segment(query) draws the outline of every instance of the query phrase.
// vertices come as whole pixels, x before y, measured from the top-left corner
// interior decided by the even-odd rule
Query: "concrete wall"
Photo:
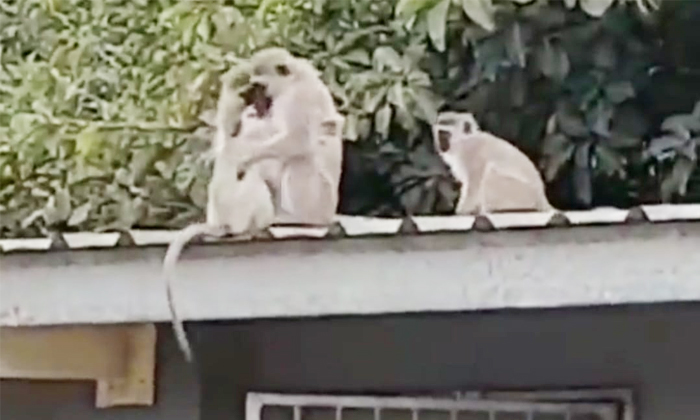
[[[157,392],[155,406],[147,408],[137,407],[123,407],[104,409],[95,409],[95,386],[93,382],[35,381],[5,380],[0,381],[0,419],[5,420],[158,420],[199,419],[199,387],[195,370],[180,362],[182,359],[174,340],[165,328],[160,328],[158,339]]]
[[[609,309],[494,313],[400,317],[220,323],[190,325],[189,329],[200,363],[200,394],[190,371],[182,362],[169,339],[159,354],[162,362],[156,409],[92,409],[93,397],[89,387],[11,382],[1,384],[0,414],[1,420],[80,419],[123,418],[229,420],[242,420],[244,395],[246,390],[308,392],[446,392],[485,386],[515,388],[589,386],[634,386],[638,392],[640,420],[696,420],[700,414],[700,304],[667,307],[636,307]],[[161,336],[170,337],[169,325],[160,328]]]
[[[639,391],[640,420],[697,420],[700,416],[700,305],[671,308],[658,307],[562,311],[521,312],[369,319],[313,320],[299,322],[261,321],[234,326],[208,325],[200,328],[202,367],[202,420],[242,419],[243,390],[286,391],[393,392],[449,391],[488,386],[524,388],[605,385],[632,385]]]

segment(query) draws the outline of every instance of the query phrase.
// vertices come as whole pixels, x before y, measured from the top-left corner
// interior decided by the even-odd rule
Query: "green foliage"
[[[565,207],[589,207],[601,203],[595,195],[596,185],[613,186],[619,190],[613,204],[626,205],[641,201],[638,182],[653,176],[654,166],[646,166],[643,156],[646,140],[653,130],[639,97],[649,88],[660,51],[653,12],[659,5],[654,2],[615,2],[607,0],[549,2],[509,0],[499,1],[484,0],[463,2],[447,0],[436,2],[401,1],[396,10],[417,27],[422,23],[428,28],[423,31],[434,47],[438,63],[432,67],[431,75],[437,90],[445,99],[448,108],[473,112],[486,129],[514,142],[539,164],[556,203]],[[679,176],[669,172],[662,181],[662,199],[670,200],[673,193],[684,191]],[[684,175],[694,167],[680,159],[677,164]]]
[[[662,132],[660,136],[652,138],[647,147],[644,154],[646,158],[652,160],[659,166],[667,171],[661,186],[661,196],[664,201],[669,201],[674,194],[685,195],[690,177],[697,164],[697,150],[700,146],[700,100],[691,113],[673,115],[666,118],[661,125]]]
[[[647,140],[659,131],[639,97],[648,89],[659,55],[655,0],[291,0],[178,1],[174,0],[19,0],[0,3],[0,235],[34,235],[50,230],[116,230],[134,227],[178,227],[203,216],[209,168],[203,158],[211,133],[206,123],[214,107],[222,75],[260,47],[278,45],[311,59],[320,69],[346,119],[345,134],[353,167],[346,165],[341,206],[344,212],[380,215],[448,213],[453,205],[456,188],[430,147],[428,125],[441,107],[473,112],[485,128],[515,142],[539,164],[560,205],[588,206],[599,201],[597,184],[620,185],[621,194],[638,201],[639,183],[662,177],[658,190],[665,201],[685,192],[687,179],[696,162],[690,146],[699,133],[686,124],[692,137],[682,137],[667,123],[653,142]]]

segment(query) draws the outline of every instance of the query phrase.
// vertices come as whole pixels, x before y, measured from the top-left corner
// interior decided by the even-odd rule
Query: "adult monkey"
[[[455,210],[456,214],[482,214],[492,212],[521,211],[550,211],[554,209],[547,199],[544,182],[534,163],[519,149],[507,141],[485,131],[481,130],[473,114],[447,111],[439,114],[436,122],[433,126],[433,137],[436,150],[456,178],[462,184],[459,201]]]
[[[333,221],[338,203],[338,192],[342,167],[342,131],[344,119],[337,111],[331,92],[320,78],[320,74],[309,61],[294,56],[283,48],[267,48],[257,52],[250,59],[251,74],[250,81],[253,86],[262,86],[271,102],[268,119],[270,136],[265,140],[256,142],[245,148],[240,158],[241,167],[244,171],[249,165],[258,165],[274,197],[276,212],[276,223],[315,225],[328,225]]]

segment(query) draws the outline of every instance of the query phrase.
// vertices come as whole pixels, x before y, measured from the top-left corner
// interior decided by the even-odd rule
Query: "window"
[[[407,396],[387,397],[383,396],[301,395],[265,393],[249,393],[247,397],[246,420],[629,420],[622,417],[619,404],[610,399],[583,401],[571,394],[505,393],[494,392],[487,395],[451,397],[411,397]]]

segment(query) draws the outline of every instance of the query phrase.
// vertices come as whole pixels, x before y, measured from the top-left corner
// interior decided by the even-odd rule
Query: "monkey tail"
[[[172,275],[177,261],[184,248],[193,238],[204,234],[217,237],[223,237],[226,233],[226,229],[222,226],[203,223],[199,223],[188,226],[180,231],[176,237],[170,244],[167,249],[163,264],[163,274],[169,308],[171,314],[173,330],[179,346],[187,361],[191,362],[193,357],[191,347],[182,321],[178,315],[175,307],[172,289]]]

